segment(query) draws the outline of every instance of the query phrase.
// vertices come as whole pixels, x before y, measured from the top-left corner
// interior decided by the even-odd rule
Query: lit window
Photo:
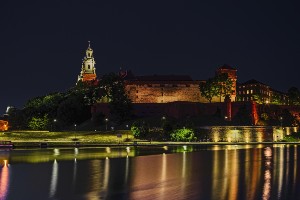
[[[253,90],[251,88],[250,93],[253,94]]]
[[[247,90],[247,94],[249,94],[249,90]]]

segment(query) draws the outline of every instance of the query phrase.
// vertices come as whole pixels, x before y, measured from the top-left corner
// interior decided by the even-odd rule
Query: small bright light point
[[[79,152],[78,148],[74,148],[74,153],[76,156]]]
[[[164,151],[165,150],[168,150],[168,146],[163,146]]]
[[[60,153],[59,149],[54,149],[54,155],[56,156],[60,155]]]
[[[184,151],[188,150],[187,149],[187,146],[185,144],[183,147]]]
[[[130,150],[130,147],[126,147],[126,150],[129,154]]]

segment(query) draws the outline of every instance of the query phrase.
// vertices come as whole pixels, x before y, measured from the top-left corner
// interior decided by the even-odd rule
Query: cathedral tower
[[[90,46],[90,41],[88,41],[89,43],[89,45],[86,51],[86,55],[83,60],[82,65],[81,71],[79,77],[78,75],[78,80],[77,82],[81,81],[84,82],[89,81],[96,80],[96,72],[95,63],[96,65],[93,55],[93,51],[91,47]]]

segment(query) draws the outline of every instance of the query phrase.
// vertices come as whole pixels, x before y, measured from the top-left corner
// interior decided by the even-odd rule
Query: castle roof
[[[229,65],[225,64],[220,67],[218,68],[220,69],[224,69],[235,70],[237,70]]]
[[[141,81],[192,81],[192,78],[190,76],[186,75],[152,75],[148,76],[135,76],[135,79]]]
[[[258,81],[254,79],[250,79],[252,80],[249,80],[243,83],[241,83],[241,85],[245,85],[254,84],[259,84],[263,85],[268,86],[268,85]]]

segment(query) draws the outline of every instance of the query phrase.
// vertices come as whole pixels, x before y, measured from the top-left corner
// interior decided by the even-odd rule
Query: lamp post
[[[126,127],[127,131],[128,129],[129,125],[127,124],[126,123]],[[126,130],[127,136],[127,141],[128,139],[128,131],[127,132]]]
[[[55,118],[53,121],[53,129],[55,132],[56,128],[56,124],[57,120]]]
[[[105,118],[106,130],[107,132],[107,128],[108,118]]]
[[[164,129],[166,118],[164,115],[161,119],[162,121],[162,129]]]
[[[77,124],[74,124],[74,129],[75,133],[74,131],[75,139],[76,141],[76,130]]]

